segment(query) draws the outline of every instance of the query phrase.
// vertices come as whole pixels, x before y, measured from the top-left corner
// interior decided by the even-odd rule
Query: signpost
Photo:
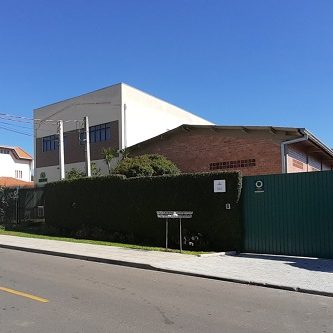
[[[193,212],[194,211],[156,211],[156,212],[158,218],[162,218],[166,220],[166,249],[168,249],[168,219],[179,219],[179,228],[180,252],[182,252],[182,231],[181,220],[184,219],[188,219],[192,218]]]

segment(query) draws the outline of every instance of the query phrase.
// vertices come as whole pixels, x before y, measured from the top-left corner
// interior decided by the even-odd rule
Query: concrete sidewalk
[[[235,255],[213,254],[198,256],[165,252],[149,251],[138,250],[115,247],[39,239],[0,235],[0,247],[18,250],[102,262],[140,268],[208,278],[255,285],[328,296],[333,297],[333,260],[268,255],[248,254]]]

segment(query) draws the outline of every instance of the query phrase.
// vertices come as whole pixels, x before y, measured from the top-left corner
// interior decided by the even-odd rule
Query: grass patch
[[[5,230],[0,227],[0,235],[7,235],[20,237],[33,238],[42,239],[55,240],[76,243],[80,243],[98,245],[110,246],[141,250],[146,251],[157,251],[166,252],[179,253],[180,251],[176,249],[167,249],[159,247],[155,247],[136,245],[132,244],[116,243],[112,242],[102,241],[83,239],[79,239],[63,237],[43,235],[38,234],[34,234],[22,232]],[[182,253],[184,254],[197,255],[204,254],[210,252],[203,252],[183,250]]]

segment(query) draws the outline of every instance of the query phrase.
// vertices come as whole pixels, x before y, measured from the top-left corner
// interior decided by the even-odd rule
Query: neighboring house
[[[31,156],[19,147],[13,147],[0,145],[0,180],[1,178],[0,184],[10,182],[13,186],[17,186],[14,184],[21,184],[21,185],[25,182],[31,182],[32,172],[33,160]]]
[[[333,170],[333,151],[307,130],[300,128],[291,128],[256,126],[226,126],[204,125],[182,125],[163,134],[129,147],[130,154],[135,155],[150,153],[157,153],[165,156],[176,164],[182,172],[203,172],[219,170],[240,170],[243,175],[256,175],[288,173]]]
[[[30,181],[31,182],[24,181],[10,177],[0,177],[0,186],[3,187],[12,187],[10,188],[17,187],[34,187],[34,182]]]
[[[84,171],[85,152],[80,137],[82,130],[83,117],[88,116],[90,128],[90,144],[91,159],[101,170],[103,174],[107,174],[107,166],[103,158],[102,149],[107,147],[123,149],[175,128],[185,123],[206,125],[211,123],[180,108],[127,85],[123,83],[115,85],[39,108],[34,110],[35,158],[35,182],[40,183],[60,180],[58,138],[56,120],[64,120],[64,148],[65,170],[69,171],[73,167]]]

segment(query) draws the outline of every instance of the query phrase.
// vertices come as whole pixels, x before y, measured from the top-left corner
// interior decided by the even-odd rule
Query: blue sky
[[[120,82],[124,82],[166,100],[219,125],[262,125],[304,127],[308,129],[329,146],[333,147],[332,125],[333,121],[333,1],[329,0],[160,0],[88,0],[35,0],[31,1],[13,0],[0,0],[0,112],[28,117],[32,117],[32,109]],[[0,144],[17,145],[33,153],[33,138],[4,130],[0,118]],[[32,130],[23,123],[13,123],[11,128],[32,134]]]

